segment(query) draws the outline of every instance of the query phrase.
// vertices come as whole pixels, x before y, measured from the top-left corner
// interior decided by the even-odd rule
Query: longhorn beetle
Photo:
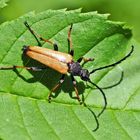
[[[103,108],[100,113],[96,116],[97,115],[93,114],[95,118],[97,123],[97,127],[94,131],[98,129],[99,125],[97,118],[98,117],[103,113],[106,108],[107,104],[107,100],[105,94],[102,89],[103,89],[96,84],[91,81],[90,79],[90,75],[99,70],[100,70],[115,66],[123,61],[131,55],[134,49],[133,45],[132,48],[130,52],[124,57],[115,63],[104,66],[94,69],[91,71],[90,72],[86,69],[82,68],[82,66],[84,66],[80,64],[83,59],[84,63],[82,64],[84,64],[90,61],[91,61],[95,60],[92,58],[88,58],[80,57],[76,62],[73,60],[74,52],[72,45],[71,34],[73,24],[71,24],[71,25],[68,32],[68,45],[69,49],[68,54],[64,53],[58,51],[58,45],[55,43],[42,37],[34,32],[27,22],[24,22],[24,23],[28,30],[29,30],[36,40],[38,44],[38,46],[32,46],[24,45],[22,49],[24,54],[35,60],[36,60],[45,65],[47,67],[34,67],[18,66],[0,67],[0,70],[6,70],[11,69],[24,68],[28,70],[39,71],[47,68],[48,67],[49,67],[57,71],[62,74],[62,75],[58,83],[53,87],[48,96],[48,101],[50,102],[51,100],[52,92],[55,92],[61,85],[64,81],[65,75],[68,73],[70,73],[76,96],[80,104],[82,104],[82,102],[79,96],[78,90],[76,85],[76,81],[74,77],[74,76],[78,76],[84,81],[86,81],[90,83],[94,86],[100,91],[103,96],[105,104]],[[52,45],[53,45],[54,49],[54,50],[49,49],[40,47],[42,46],[40,41],[39,40],[39,39]],[[115,84],[111,86],[104,88],[110,88],[119,84],[122,80],[123,76],[123,72],[122,71],[121,79]],[[87,108],[92,112],[91,109]]]

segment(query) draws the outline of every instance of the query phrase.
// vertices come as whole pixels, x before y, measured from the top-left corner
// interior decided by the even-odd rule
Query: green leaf
[[[20,69],[17,71],[9,71],[11,70],[0,71],[0,138],[6,140],[39,139],[43,140],[50,139],[54,140],[61,139],[77,139],[82,140],[86,139],[90,140],[97,139],[138,139],[140,126],[139,119],[139,102],[138,98],[139,88],[139,76],[138,72],[139,68],[138,61],[139,63],[138,57],[140,49],[135,44],[135,53],[123,63],[114,68],[105,70],[96,73],[91,76],[91,81],[93,81],[101,87],[111,85],[119,80],[121,72],[119,68],[123,69],[125,74],[123,82],[118,86],[104,91],[107,97],[108,105],[105,111],[99,119],[100,127],[96,132],[91,132],[96,126],[96,122],[93,115],[87,108],[80,105],[77,100],[71,97],[75,97],[75,95],[70,78],[68,76],[63,85],[56,93],[56,98],[53,98],[51,103],[48,103],[46,99],[50,91],[58,81],[61,75],[51,69],[40,72],[34,72]],[[95,12],[85,13],[81,13],[80,9],[72,11],[68,11],[62,10],[50,10],[37,14],[32,12],[14,21],[3,23],[0,27],[0,58],[1,66],[19,65],[34,66],[39,66],[40,64],[22,55],[22,45],[37,45],[36,41],[24,25],[24,21],[27,21],[36,32],[45,38],[50,39],[58,43],[59,51],[66,52],[68,51],[67,34],[71,23],[74,23],[72,31],[72,39],[75,52],[74,60],[76,60],[82,56],[95,58],[95,62],[90,62],[84,66],[89,70],[115,62],[121,59],[124,55],[130,51],[131,30],[119,22],[114,22],[107,20],[108,14],[102,15]],[[80,97],[84,96],[86,104],[97,114],[101,111],[104,105],[103,99],[99,91],[88,86],[76,76],[78,82],[77,85],[79,91]],[[44,42],[43,47],[52,48],[52,46]]]
[[[0,8],[2,8],[6,6],[8,5],[6,3],[10,0],[0,0]]]

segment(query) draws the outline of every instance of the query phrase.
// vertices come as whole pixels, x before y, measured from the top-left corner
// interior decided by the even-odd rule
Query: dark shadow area
[[[43,68],[41,67],[45,67],[47,68],[41,71],[36,71],[28,70],[33,76],[32,78],[28,79],[23,75],[21,75],[18,71],[20,70],[16,69],[14,71],[17,75],[19,77],[23,80],[29,83],[34,83],[39,81],[39,82],[45,86],[50,90],[58,83],[61,76],[61,74],[52,69],[47,67],[44,65],[40,63],[35,60],[32,59],[27,56],[26,57],[23,53],[22,58],[23,62],[23,66],[30,67],[38,67]],[[52,97],[55,98],[59,95],[60,91],[63,90],[63,92],[67,94],[68,93],[70,97],[70,98],[75,99],[77,99],[75,94],[73,94],[71,93],[75,90],[74,89],[72,82],[71,77],[66,75],[65,77],[65,81],[64,81],[61,86],[58,90],[57,89],[55,93],[53,93]],[[86,86],[85,88],[84,81],[81,80],[80,82],[77,82],[77,88],[79,92],[79,95],[84,93]]]

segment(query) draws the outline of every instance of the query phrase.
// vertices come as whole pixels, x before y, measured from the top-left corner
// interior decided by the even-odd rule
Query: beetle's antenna
[[[96,71],[101,70],[107,68],[112,67],[120,63],[130,56],[134,50],[134,46],[131,46],[132,48],[130,52],[124,57],[118,61],[112,64],[98,68],[94,69],[90,72],[90,74],[94,73]]]
[[[87,107],[87,108],[93,115],[95,119],[97,125],[95,129],[91,130],[94,132],[98,130],[99,128],[99,122],[97,117],[93,111],[92,112],[92,108],[91,110],[84,102],[84,106]]]
[[[88,82],[95,86],[98,90],[99,89],[103,96],[105,104],[103,108],[99,114],[98,113],[97,117],[101,117],[100,116],[104,111],[106,108],[107,104],[107,100],[105,94],[101,88],[90,80],[88,80]]]
[[[104,87],[99,87],[102,89],[107,89],[112,88],[118,85],[122,82],[124,76],[124,72],[122,70],[121,75],[121,76],[118,82],[112,85]]]

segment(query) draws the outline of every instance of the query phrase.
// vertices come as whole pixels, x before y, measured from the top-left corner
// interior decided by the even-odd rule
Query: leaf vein
[[[32,140],[32,139],[25,124],[23,115],[21,110],[20,107],[18,100],[18,96],[16,99],[18,108],[19,109],[19,113],[22,115],[20,115],[22,120],[22,123],[28,136],[29,136],[29,139]]]
[[[123,108],[124,109],[125,109],[133,97],[134,97],[138,94],[137,90],[138,92],[140,89],[140,87],[137,87],[139,88],[135,88],[137,89],[130,95]]]
[[[36,103],[37,108],[40,113],[42,117],[46,123],[54,133],[59,140],[61,140],[61,139],[58,135],[54,129],[49,123],[48,121],[44,116],[36,100],[35,104]]]
[[[95,140],[95,138],[91,133],[91,132],[84,124],[79,118],[75,112],[74,111],[72,107],[71,108],[72,113],[76,116],[77,120],[81,123],[82,127],[83,125],[84,127]]]
[[[116,114],[115,115],[113,111],[112,114],[113,115],[115,120],[116,120],[116,122],[120,127],[123,131],[128,137],[130,140],[134,140],[132,138],[128,133],[123,127],[122,125],[118,120]]]

